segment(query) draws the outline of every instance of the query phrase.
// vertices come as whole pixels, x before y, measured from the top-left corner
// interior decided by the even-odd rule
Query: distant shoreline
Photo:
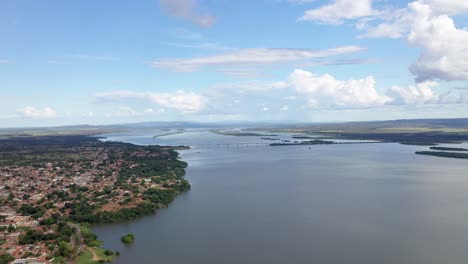
[[[468,159],[468,153],[451,152],[437,151],[418,151],[414,153],[416,154],[423,155],[428,155],[432,156],[449,158],[464,159]]]

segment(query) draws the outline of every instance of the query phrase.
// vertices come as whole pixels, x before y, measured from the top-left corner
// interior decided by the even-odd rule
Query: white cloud
[[[468,80],[468,30],[457,29],[452,19],[446,15],[434,15],[430,6],[422,4],[418,2],[414,2],[409,5],[410,10],[416,15],[410,32],[407,38],[410,44],[422,49],[422,53],[417,62],[410,67],[410,71],[415,75],[417,81],[424,81],[433,79],[450,80]]]
[[[423,82],[425,83],[420,83],[415,86],[411,86],[405,89],[397,86],[394,86],[388,89],[386,93],[391,98],[391,104],[399,105],[410,104],[420,104],[435,103],[439,103],[441,96],[433,91],[432,89],[438,85],[436,82]]]
[[[238,65],[261,64],[275,64],[279,63],[303,61],[304,60],[322,58],[352,53],[360,52],[364,50],[364,48],[356,46],[346,46],[324,50],[298,49],[283,49],[261,48],[243,49],[231,52],[216,55],[185,59],[160,59],[153,62],[155,67],[168,69],[178,71],[192,71],[207,66]]]
[[[408,4],[406,8],[380,10],[374,9],[371,5],[371,1],[357,1],[368,10],[375,10],[368,16],[364,12],[355,16],[349,15],[349,19],[357,19],[356,28],[364,32],[358,37],[371,38],[405,38],[408,44],[421,49],[421,54],[417,61],[409,67],[417,82],[423,82],[431,80],[443,80],[447,81],[458,80],[468,80],[468,30],[457,28],[454,21],[449,15],[456,15],[468,13],[468,1],[452,0],[417,0]],[[316,19],[327,20],[326,12],[322,13],[318,10],[342,9],[347,1],[336,1],[331,4],[313,11],[318,13]],[[347,18],[337,15],[338,19],[334,22],[340,22],[340,18]],[[328,19],[333,23],[333,17]],[[322,14],[322,18],[318,15]]]
[[[101,102],[116,101],[131,100],[135,100],[146,101],[150,103],[155,104],[167,108],[183,112],[184,113],[192,113],[201,111],[204,107],[204,98],[197,94],[192,92],[178,91],[174,93],[163,93],[143,92],[127,91],[115,91],[95,94],[95,99]]]
[[[31,106],[27,106],[23,108],[17,110],[18,113],[25,117],[32,118],[52,118],[57,116],[57,114],[55,110],[50,107],[46,107],[42,109]]]
[[[300,20],[304,20],[317,21],[324,23],[331,24],[341,24],[346,19],[354,19],[369,16],[375,15],[376,11],[372,9],[372,0],[334,0],[329,4],[313,9],[307,10],[301,18],[300,16]]]
[[[344,109],[365,108],[380,107],[388,105],[410,105],[433,104],[463,104],[468,103],[468,97],[466,93],[457,93],[449,92],[441,94],[433,90],[438,86],[438,83],[431,81],[424,82],[405,88],[397,86],[390,87],[384,94],[380,94],[376,87],[374,78],[370,76],[362,79],[338,80],[329,74],[321,75],[315,75],[310,72],[300,70],[296,70],[289,76],[289,82],[291,86],[297,93],[299,97],[306,101],[307,107],[315,109]]]
[[[198,12],[198,4],[197,0],[159,0],[161,8],[170,14],[177,17],[188,20],[200,26],[205,27],[209,27],[213,25],[215,21],[215,18],[209,14],[205,14]]]
[[[406,8],[400,9],[395,9],[387,13],[387,16],[377,16],[361,19],[357,22],[356,27],[365,32],[359,37],[382,38],[405,38],[408,44],[421,49],[421,54],[417,61],[410,66],[410,71],[414,75],[417,82],[424,82],[430,80],[444,80],[448,81],[457,80],[468,80],[468,30],[457,28],[453,19],[449,16],[459,14],[468,13],[468,1],[452,0],[417,0],[408,4]]]
[[[245,82],[221,84],[196,92],[157,93],[149,92],[123,91],[114,91],[97,94],[95,99],[99,102],[107,102],[128,105],[134,107],[122,106],[113,112],[114,116],[128,117],[135,116],[148,116],[163,113],[165,109],[169,110],[167,116],[183,114],[195,118],[205,119],[215,116],[234,116],[246,119],[258,119],[259,112],[269,113],[273,117],[277,116],[297,118],[305,115],[322,111],[335,111],[365,109],[392,109],[405,106],[463,104],[468,102],[468,97],[466,93],[455,91],[444,93],[437,92],[438,84],[434,82],[426,82],[406,87],[393,86],[387,89],[377,86],[375,79],[371,76],[362,78],[341,80],[329,74],[318,75],[308,71],[298,69],[292,72],[286,80],[274,82]]]
[[[380,93],[372,76],[359,79],[338,80],[330,74],[318,75],[302,70],[294,70],[286,81],[272,82],[247,82],[223,84],[205,90],[201,93],[206,100],[207,105],[205,113],[241,114],[246,115],[254,113],[256,109],[263,111],[286,111],[293,112],[300,108],[316,111],[321,110],[337,110],[388,107],[392,105],[450,104],[467,103],[466,95],[456,93],[450,94],[440,94],[434,90],[438,84],[434,82],[427,82],[404,88],[395,86]],[[293,101],[296,108],[288,107]]]
[[[462,0],[420,0],[421,3],[429,5],[433,11],[434,10],[437,13],[442,14],[455,15],[459,14],[466,13],[468,12],[468,1]]]
[[[298,94],[306,98],[309,107],[318,108],[350,108],[369,107],[383,105],[391,100],[386,95],[379,95],[375,87],[375,81],[373,77],[367,77],[363,79],[341,81],[328,74],[322,75],[315,75],[310,72],[302,70],[296,70],[289,76],[289,82]]]
[[[140,117],[149,116],[157,114],[161,114],[165,112],[165,110],[164,109],[154,110],[153,108],[149,108],[140,111],[128,106],[120,106],[114,111],[106,115],[108,117]]]
[[[410,28],[413,20],[413,15],[405,8],[390,11],[389,12],[386,17],[383,17],[384,22],[373,25],[369,24],[377,20],[383,19],[382,17],[376,18],[368,18],[360,19],[356,24],[356,28],[365,32],[358,37],[363,38],[379,38],[383,37],[388,38],[400,38],[406,35]]]

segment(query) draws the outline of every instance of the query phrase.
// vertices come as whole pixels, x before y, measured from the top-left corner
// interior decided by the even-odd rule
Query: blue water
[[[186,176],[192,185],[192,190],[180,196],[166,209],[162,209],[156,214],[127,223],[97,226],[94,230],[104,242],[104,246],[122,253],[115,263],[287,263],[338,263],[459,264],[468,264],[468,161],[419,155],[413,154],[417,150],[425,150],[429,147],[409,146],[392,143],[344,145],[221,147],[206,144],[233,142],[265,142],[256,137],[238,137],[217,135],[206,131],[199,130],[154,139],[149,132],[109,135],[110,139],[139,144],[186,145],[196,144],[200,146],[181,152],[181,158],[189,163]],[[130,232],[136,235],[136,242],[128,247],[120,242],[120,236]]]

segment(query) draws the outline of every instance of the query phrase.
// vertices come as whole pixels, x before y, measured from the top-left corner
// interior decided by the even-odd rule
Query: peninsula
[[[116,142],[102,142],[98,138],[81,135],[66,135],[68,136],[12,137],[0,140],[0,257],[8,261],[19,260],[41,263],[93,263],[99,260],[109,260],[114,253],[100,249],[100,242],[87,226],[91,224],[123,222],[142,216],[154,213],[158,208],[165,207],[180,193],[190,189],[190,184],[183,178],[187,164],[179,159],[178,154],[173,147],[149,146],[141,146]],[[95,261],[86,262],[82,259],[92,255]]]

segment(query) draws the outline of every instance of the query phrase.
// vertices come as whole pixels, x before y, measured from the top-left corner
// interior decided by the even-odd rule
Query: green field
[[[91,248],[86,248],[80,256],[76,259],[75,263],[78,264],[92,264],[99,263],[99,259],[110,260],[111,260],[116,256],[114,255],[110,256],[106,256],[104,253],[104,249],[100,248],[95,248],[89,249]],[[95,259],[95,257],[91,250],[94,250],[98,259]]]

